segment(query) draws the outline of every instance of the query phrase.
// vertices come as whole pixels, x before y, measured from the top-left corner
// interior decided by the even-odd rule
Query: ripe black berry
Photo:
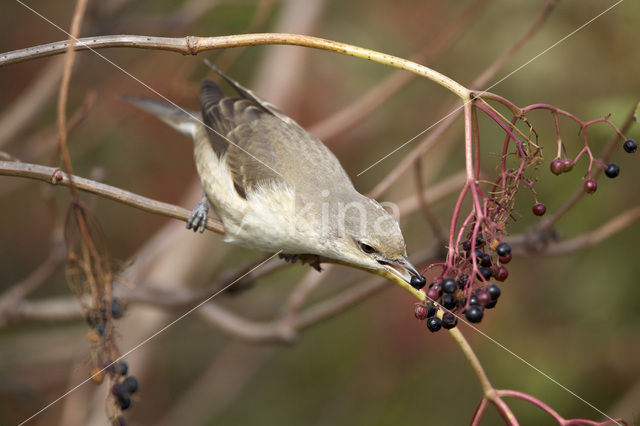
[[[450,312],[447,312],[443,314],[442,321],[442,327],[446,329],[450,329],[454,328],[457,324],[457,318],[454,314]]]
[[[457,299],[452,294],[446,293],[442,296],[442,305],[447,309],[453,309],[457,304]]]
[[[117,400],[119,405],[122,410],[127,410],[131,405],[131,399],[128,397],[118,397]]]
[[[479,306],[475,305],[471,305],[466,309],[465,314],[466,317],[469,322],[473,323],[477,323],[481,321],[483,316],[483,309]]]
[[[546,205],[542,203],[536,203],[532,208],[533,214],[537,216],[541,216],[545,214],[546,212]]]
[[[125,394],[131,394],[135,393],[138,389],[138,382],[136,378],[132,376],[130,376],[125,378],[121,384],[121,389],[124,395]]]
[[[115,319],[121,318],[123,314],[123,311],[122,306],[119,300],[114,298],[112,301],[111,308],[112,317]]]
[[[422,289],[426,284],[426,280],[424,276],[420,275],[416,276],[412,276],[410,281],[410,285],[414,288],[418,290]]]
[[[494,300],[498,299],[501,293],[500,287],[495,284],[491,284],[487,286],[486,290],[490,295],[492,299],[493,300]]]
[[[471,295],[469,299],[469,305],[479,305],[479,303],[476,295]]]
[[[428,310],[427,315],[428,318],[432,317],[436,314],[437,310],[436,306],[432,303],[431,302],[427,302],[427,306],[426,304]]]
[[[498,245],[496,249],[496,253],[501,257],[508,256],[506,255],[511,254],[511,248],[509,244],[505,242],[503,242]]]
[[[458,285],[456,281],[452,278],[444,278],[441,284],[442,286],[443,291],[446,293],[452,294],[456,292],[458,288]]]
[[[433,332],[440,330],[442,323],[441,319],[437,317],[432,317],[427,320],[427,326],[430,331]]]
[[[116,363],[116,369],[122,376],[126,376],[128,372],[128,365],[127,363],[123,361],[120,361]]]
[[[584,191],[589,194],[593,194],[597,189],[597,184],[595,180],[590,178],[584,181]]]
[[[478,267],[479,275],[480,276],[482,276],[485,280],[489,280],[491,277],[491,269],[487,267],[480,267],[479,269]]]
[[[488,303],[488,304],[483,307],[486,309],[491,309],[495,307],[497,303],[498,300],[496,299],[492,300]]]
[[[623,145],[624,150],[628,153],[632,153],[636,152],[637,148],[637,143],[633,139],[629,139],[625,141]]]
[[[618,176],[620,171],[620,170],[619,166],[615,163],[609,163],[606,168],[605,171],[605,175],[610,178],[614,178]]]
[[[491,258],[491,256],[487,253],[483,253],[483,254],[480,261],[481,266],[488,267],[490,267],[492,263]]]

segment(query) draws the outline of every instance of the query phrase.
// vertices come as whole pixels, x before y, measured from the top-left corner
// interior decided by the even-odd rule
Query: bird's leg
[[[204,232],[208,217],[209,205],[206,195],[203,190],[203,195],[201,200],[193,210],[191,215],[186,225],[186,229],[191,229],[195,232],[199,231],[200,233]]]

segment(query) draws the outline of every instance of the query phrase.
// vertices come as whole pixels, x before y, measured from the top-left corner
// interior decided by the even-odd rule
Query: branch
[[[157,214],[186,222],[189,218],[190,211],[180,207],[150,199],[109,185],[76,176],[72,176],[73,184],[79,190],[87,192],[140,209],[144,211]],[[34,164],[4,161],[0,161],[0,175],[28,178],[47,182],[53,185],[70,186],[69,177],[59,169]],[[224,226],[217,220],[209,218],[205,228],[219,234],[224,234]]]
[[[376,62],[415,73],[427,78],[451,91],[463,100],[470,100],[470,91],[466,88],[450,78],[432,69],[408,60],[361,47],[305,35],[278,33],[259,33],[209,37],[188,36],[183,38],[158,37],[135,35],[112,35],[80,38],[75,41],[74,50],[91,50],[115,47],[128,47],[158,50],[166,50],[184,54],[195,55],[204,51],[247,46],[270,45],[293,45],[335,52]],[[69,46],[69,41],[65,40],[0,54],[0,67],[33,59],[63,53]]]

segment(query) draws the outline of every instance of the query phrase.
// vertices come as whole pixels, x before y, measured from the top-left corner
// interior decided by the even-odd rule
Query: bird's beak
[[[421,275],[417,269],[411,264],[407,258],[400,258],[402,259],[386,261],[383,264],[386,270],[410,284],[411,282],[411,278],[415,276],[417,277],[421,277]]]

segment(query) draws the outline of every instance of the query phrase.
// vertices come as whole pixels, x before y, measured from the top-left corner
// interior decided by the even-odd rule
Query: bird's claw
[[[194,208],[188,221],[187,220],[186,229],[193,229],[194,232],[198,232],[203,233],[207,222],[208,216],[209,207],[207,201],[203,200]]]

